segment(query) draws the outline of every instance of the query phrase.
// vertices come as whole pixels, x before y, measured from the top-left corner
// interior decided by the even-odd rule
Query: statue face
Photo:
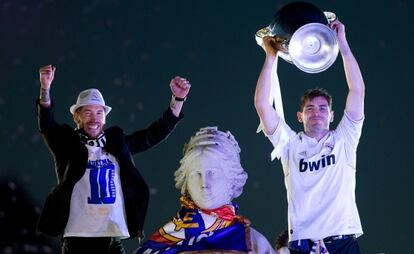
[[[192,199],[200,208],[207,209],[214,209],[230,203],[232,194],[231,188],[232,184],[226,176],[219,162],[219,158],[211,152],[207,151],[203,151],[201,155],[196,158],[189,164],[189,168],[186,173],[187,185],[187,189]]]

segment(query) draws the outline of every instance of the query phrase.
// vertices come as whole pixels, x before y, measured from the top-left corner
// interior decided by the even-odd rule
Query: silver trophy
[[[335,33],[329,26],[330,23],[336,20],[336,14],[328,11],[322,12],[319,8],[312,4],[305,2],[294,2],[284,6],[276,12],[274,19],[269,26],[263,28],[257,31],[255,36],[257,44],[261,45],[263,42],[263,37],[268,36],[278,37],[277,40],[282,41],[283,50],[278,52],[279,56],[288,62],[293,64],[303,71],[309,73],[319,73],[329,68],[336,60],[339,50],[338,44]]]

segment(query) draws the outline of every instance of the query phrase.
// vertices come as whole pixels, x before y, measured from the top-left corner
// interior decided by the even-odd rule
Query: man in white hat
[[[147,185],[132,161],[132,155],[146,150],[159,143],[167,137],[182,118],[181,108],[191,87],[190,83],[184,78],[176,77],[171,80],[170,87],[173,95],[170,105],[161,118],[145,129],[137,131],[129,135],[125,135],[122,129],[116,126],[104,129],[107,114],[111,111],[111,107],[107,106],[101,93],[96,89],[83,90],[79,95],[76,103],[69,108],[77,127],[74,129],[66,124],[59,124],[54,120],[50,95],[50,89],[54,76],[56,68],[50,65],[39,68],[41,86],[40,97],[38,101],[38,116],[39,128],[50,151],[54,158],[58,184],[48,196],[39,220],[38,231],[54,236],[63,235],[62,253],[125,253],[121,240],[132,237],[142,238],[143,226],[148,204],[149,192]]]

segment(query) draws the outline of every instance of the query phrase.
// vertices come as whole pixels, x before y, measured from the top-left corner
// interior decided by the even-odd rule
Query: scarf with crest
[[[83,130],[84,129],[77,129],[76,131],[80,138],[82,143],[92,146],[99,147],[105,147],[106,143],[106,140],[104,132],[101,133],[97,138],[93,139],[89,138]]]
[[[175,217],[156,232],[150,236],[149,240],[145,242],[138,249],[134,254],[156,254],[195,253],[205,253],[206,249],[210,253],[217,250],[221,253],[235,253],[239,254],[248,253],[251,249],[250,230],[249,226],[250,222],[246,219],[236,214],[237,205],[233,204],[226,205],[212,210],[207,210],[199,208],[193,201],[186,197],[180,197],[181,208]]]

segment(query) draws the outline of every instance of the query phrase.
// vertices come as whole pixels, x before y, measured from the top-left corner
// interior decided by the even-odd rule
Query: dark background
[[[71,122],[70,107],[81,90],[93,87],[99,88],[113,111],[108,115],[107,125],[118,124],[128,132],[145,127],[159,116],[168,105],[171,94],[168,86],[170,79],[176,75],[182,75],[191,81],[192,89],[184,108],[185,118],[168,140],[150,151],[135,156],[135,161],[151,188],[151,200],[145,228],[147,236],[174,215],[179,206],[179,191],[174,188],[173,172],[178,168],[183,144],[202,126],[217,126],[223,130],[229,130],[235,135],[242,149],[242,164],[250,176],[241,197],[236,200],[241,208],[240,213],[250,219],[257,230],[261,232],[272,242],[278,233],[287,227],[286,195],[280,161],[270,162],[271,145],[262,134],[254,133],[259,122],[253,104],[254,87],[265,55],[256,44],[254,34],[258,29],[268,25],[277,8],[292,1],[232,1],[148,0],[132,1],[110,0],[70,1],[0,0],[0,90],[1,153],[0,177],[7,180],[12,179],[27,192],[38,213],[47,194],[56,183],[52,159],[38,132],[35,114],[35,100],[39,95],[38,67],[48,64],[58,66],[51,92],[55,105],[56,118],[61,122]],[[412,134],[410,130],[413,124],[412,53],[413,37],[412,18],[413,2],[408,0],[358,1],[312,1],[322,9],[335,12],[346,26],[347,38],[362,70],[366,86],[365,114],[366,118],[358,150],[356,198],[365,234],[359,240],[363,253],[414,253],[412,209]],[[280,59],[279,70],[286,120],[295,129],[301,129],[295,118],[300,96],[305,89],[320,86],[329,90],[333,94],[336,117],[334,128],[342,116],[347,89],[340,56],[328,71],[317,74],[307,74]],[[137,245],[137,240],[128,240],[125,245],[130,253]]]

